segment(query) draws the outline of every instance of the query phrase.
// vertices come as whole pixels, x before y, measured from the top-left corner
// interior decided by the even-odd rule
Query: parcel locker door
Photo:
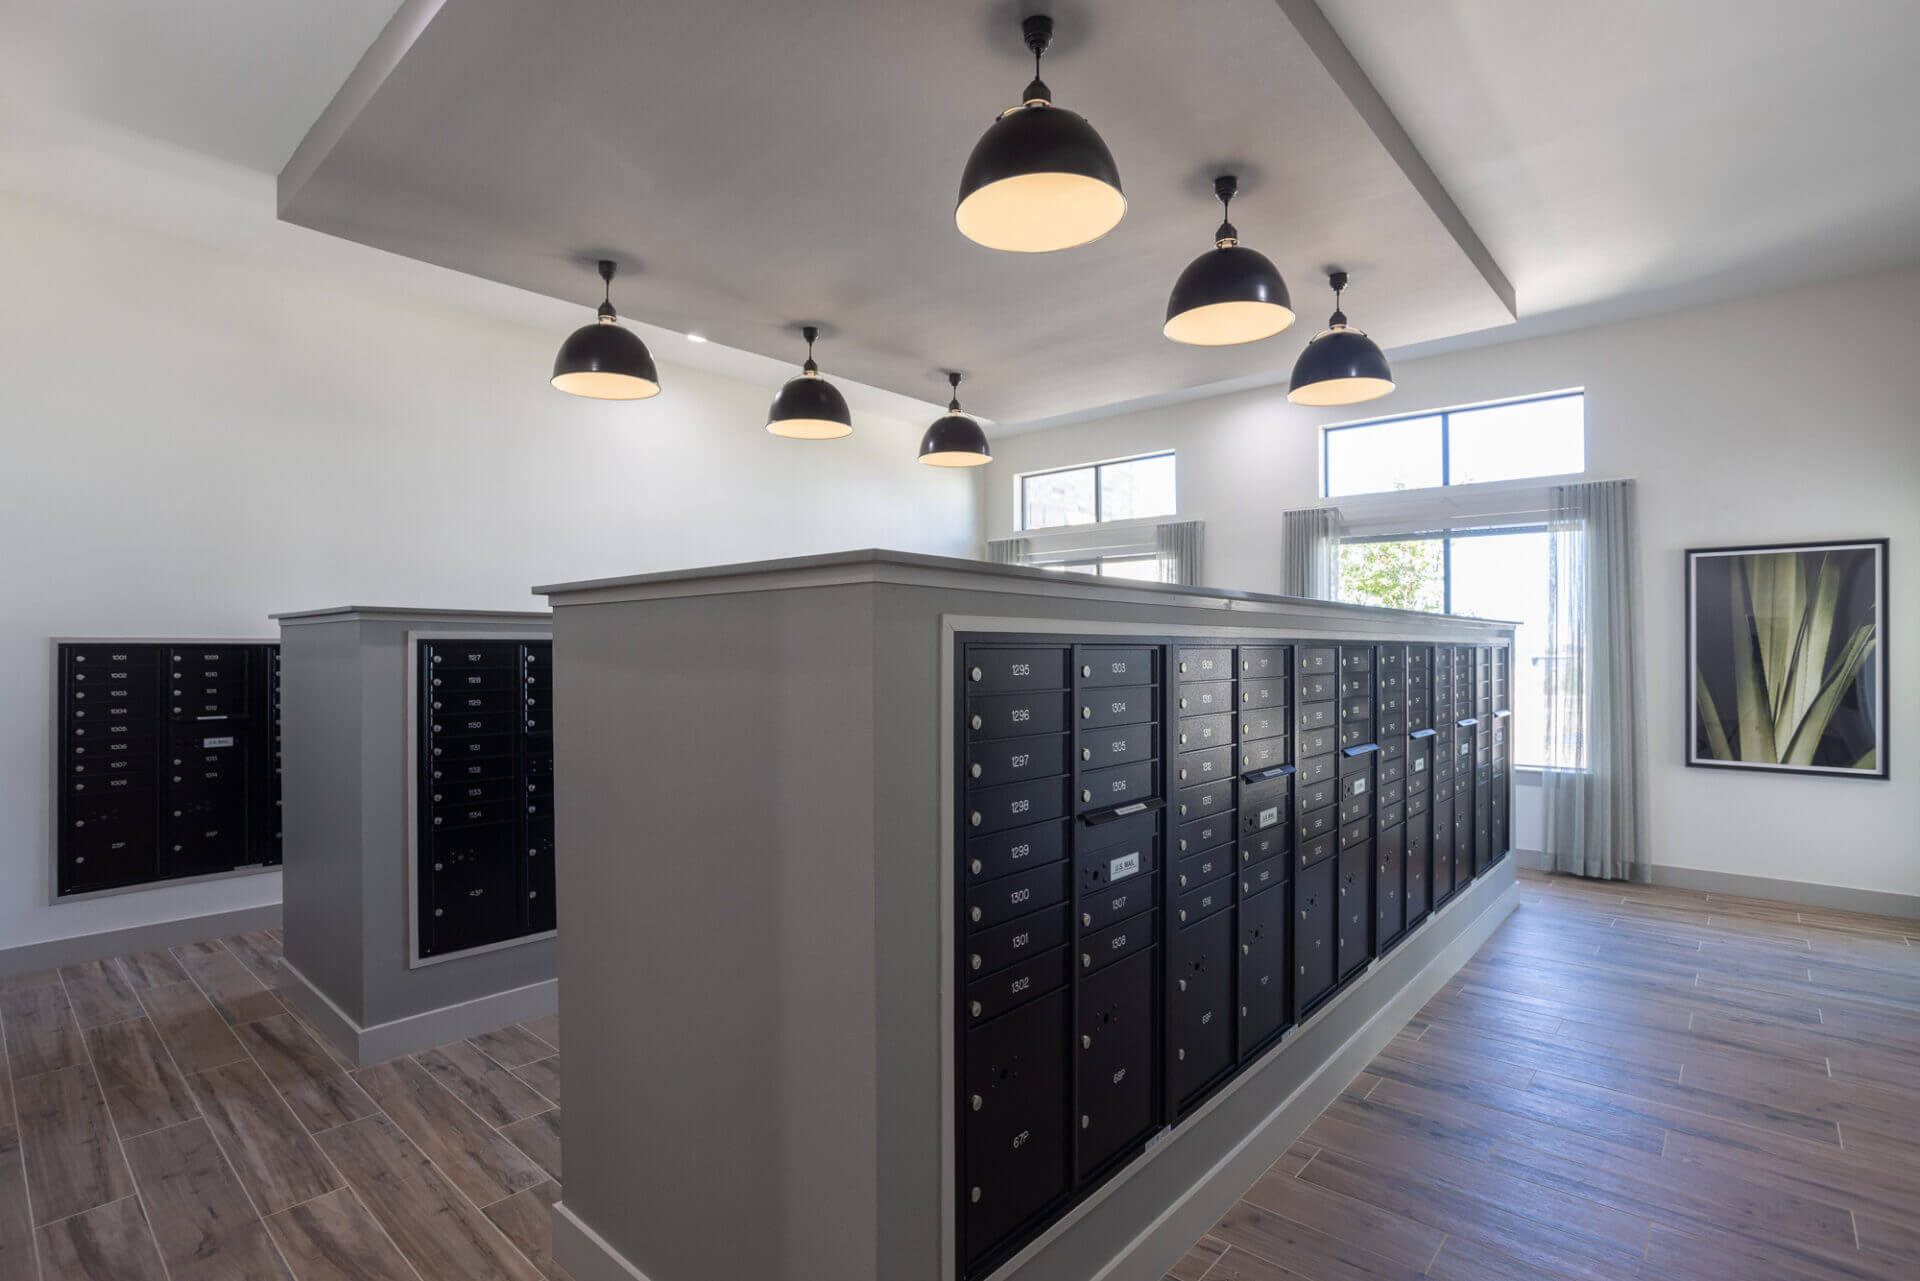
[[[1176,1110],[1182,1110],[1235,1062],[1233,989],[1235,942],[1235,912],[1222,910],[1187,928],[1173,930],[1169,963],[1167,1066],[1172,1099]]]
[[[1404,895],[1405,825],[1398,825],[1381,831],[1376,838],[1375,872],[1375,923],[1377,947],[1382,952],[1399,937],[1405,927],[1406,909]]]
[[[1294,1022],[1300,1021],[1308,1010],[1332,989],[1336,978],[1336,883],[1339,859],[1327,857],[1296,872],[1293,893],[1292,934]]]
[[[1429,827],[1430,814],[1424,812],[1407,820],[1404,871],[1405,923],[1410,927],[1425,916],[1431,905],[1431,881]]]
[[[1150,948],[1089,975],[1081,985],[1078,1004],[1080,1029],[1077,1069],[1079,1108],[1078,1176],[1084,1180],[1142,1139],[1156,1124],[1155,1074],[1154,977],[1160,959],[1157,949]]]
[[[1066,1194],[1070,1186],[1068,1132],[1071,1103],[1067,1070],[1069,993],[1064,987],[967,1032],[961,1194],[963,1250],[970,1264],[977,1263],[1024,1223]]]
[[[1288,1023],[1288,975],[1291,969],[1287,935],[1288,913],[1284,883],[1242,899],[1239,906],[1240,954],[1239,959],[1240,1051],[1243,1061],[1266,1046]]]
[[[1343,979],[1363,968],[1370,956],[1370,931],[1372,912],[1369,893],[1372,856],[1372,842],[1364,842],[1342,850],[1338,858],[1337,954],[1339,974]]]
[[[510,822],[432,833],[421,874],[421,953],[426,956],[497,942],[519,933],[522,914],[520,872],[524,859],[519,846],[520,824]]]

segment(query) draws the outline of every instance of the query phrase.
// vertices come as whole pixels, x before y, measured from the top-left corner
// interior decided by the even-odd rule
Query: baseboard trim
[[[574,1215],[562,1199],[551,1206],[551,1256],[576,1281],[652,1281],[630,1263],[600,1235]]]
[[[1156,1281],[1170,1271],[1191,1244],[1210,1229],[1242,1193],[1283,1154],[1430,999],[1445,985],[1519,905],[1518,885],[1510,879],[1489,903],[1349,1036],[1259,1123],[1217,1161],[1209,1172],[1115,1252],[1110,1262],[1089,1277],[1089,1281]],[[1395,954],[1389,953],[1365,978],[1385,981]],[[1282,1046],[1294,1043],[1291,1033]],[[1311,1032],[1315,1021],[1302,1026]]]
[[[1684,890],[1737,897],[1765,899],[1813,907],[1895,917],[1920,918],[1920,895],[1772,878],[1655,863],[1650,866],[1650,883]],[[1551,873],[1556,871],[1542,850],[1515,850],[1515,855],[1521,868]]]
[[[282,993],[342,1054],[361,1067],[476,1035],[537,1016],[557,1012],[558,979],[550,979],[369,1026],[360,1025],[291,963],[281,962],[286,978]]]
[[[1813,907],[1895,917],[1920,918],[1920,895],[1796,881],[1693,868],[1656,864],[1650,868],[1652,883],[1674,888],[1739,897],[1769,899]]]
[[[282,919],[281,905],[276,903],[20,945],[0,951],[0,977],[38,971],[128,953],[152,951],[201,940],[279,926]]]

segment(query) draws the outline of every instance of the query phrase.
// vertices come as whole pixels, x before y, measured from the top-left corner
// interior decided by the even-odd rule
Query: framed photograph
[[[1688,717],[1687,764],[1704,767],[1886,779],[1888,775],[1887,623],[1888,545],[1887,539],[1687,550],[1686,581]]]

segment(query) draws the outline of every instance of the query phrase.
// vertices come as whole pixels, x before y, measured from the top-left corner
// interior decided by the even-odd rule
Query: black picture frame
[[[1687,549],[1683,609],[1685,621],[1684,760],[1689,767],[1760,773],[1883,780],[1890,779],[1889,542],[1885,537]],[[1747,662],[1763,665],[1758,634],[1749,637],[1750,613],[1735,619],[1733,602],[1702,606],[1701,577],[1726,562],[1726,574],[1716,586],[1731,588],[1734,558],[1799,556],[1803,575],[1820,563],[1809,558],[1813,554],[1855,553],[1861,561],[1836,571],[1842,578],[1835,605],[1837,627],[1828,629],[1828,658],[1836,652],[1832,637],[1849,635],[1869,624],[1873,630],[1858,671],[1841,686],[1841,704],[1823,724],[1804,763],[1740,759],[1717,754],[1705,714],[1717,722],[1723,746],[1735,753],[1727,726],[1739,726],[1737,709],[1730,723],[1721,698],[1739,679],[1718,667],[1739,662],[1732,652],[1737,644],[1749,645]],[[1869,737],[1874,760],[1870,768],[1843,763]],[[1702,679],[1703,634],[1712,670]],[[1753,561],[1743,558],[1738,571],[1749,575]],[[1823,677],[1832,678],[1838,671],[1823,661]],[[1816,618],[1803,614],[1807,627],[1817,626]]]

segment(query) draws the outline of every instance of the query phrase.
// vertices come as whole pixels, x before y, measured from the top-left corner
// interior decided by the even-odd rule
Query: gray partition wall
[[[1504,660],[1512,625],[1247,594],[1118,582],[899,553],[867,551],[543,588],[555,606],[557,821],[564,876],[558,940],[568,1076],[567,1187],[554,1216],[554,1255],[578,1280],[890,1281],[1156,1279],[1482,941],[1515,904],[1514,860],[1505,853]],[[1171,866],[1190,796],[1177,770],[1224,757],[1179,742],[1180,664],[1204,651],[1236,662],[1371,664],[1422,664],[1421,693],[1462,663],[1458,695],[1490,709],[1456,718],[1437,687],[1427,709],[1461,725],[1462,784],[1469,855],[1441,897],[1419,881],[1420,909],[1361,914],[1358,958],[1262,1039],[1245,1036],[1225,1070],[1200,1089],[1174,1091],[1182,976],[1153,961],[1154,1080],[1150,1124],[1117,1148],[1064,1168],[1059,1194],[1027,1195],[1019,1223],[977,1225],[1021,1169],[1038,1129],[981,1130],[1003,1100],[983,1101],[974,1082],[996,1075],[974,1038],[1042,1006],[1017,964],[995,977],[976,951],[976,841],[999,802],[1069,833],[1074,878],[1157,867],[1158,902],[1134,921],[1169,961],[1191,934]],[[1074,750],[1034,792],[987,791],[972,752],[998,704],[974,709],[993,645],[1031,647],[1046,661],[1005,665],[1017,682],[1051,663],[1064,725],[1024,723],[1017,733],[1056,729]],[[1138,661],[1153,722],[1147,797],[1108,807],[1095,792],[1124,775],[1083,766],[1083,731],[1127,700],[1081,692]],[[1311,743],[1374,778],[1366,735],[1395,729],[1397,759],[1452,760],[1425,724],[1400,724],[1383,666],[1377,707],[1337,703],[1339,745]],[[1095,896],[1068,888],[1075,906],[1052,983],[1084,1005],[1105,946],[1142,955],[1098,918]],[[1416,889],[1400,860],[1398,788],[1376,815],[1353,819],[1360,884]],[[1237,850],[1278,849],[1293,770],[1264,746]],[[1075,1033],[1013,1061],[1038,1090],[1096,1039]],[[1095,1119],[1041,1117],[1057,1145],[1079,1150]],[[1143,857],[1116,857],[1112,832],[1152,829]],[[1330,877],[1335,857],[1293,874]],[[989,884],[1021,895],[1016,873]]]
[[[551,618],[539,612],[474,612],[353,606],[280,615],[284,793],[284,924],[288,997],[355,1062],[369,1063],[491,1029],[555,1009],[555,949],[551,930],[472,949],[423,956],[419,914],[417,785],[421,777],[422,693],[422,647],[466,638],[508,652],[548,642]]]

